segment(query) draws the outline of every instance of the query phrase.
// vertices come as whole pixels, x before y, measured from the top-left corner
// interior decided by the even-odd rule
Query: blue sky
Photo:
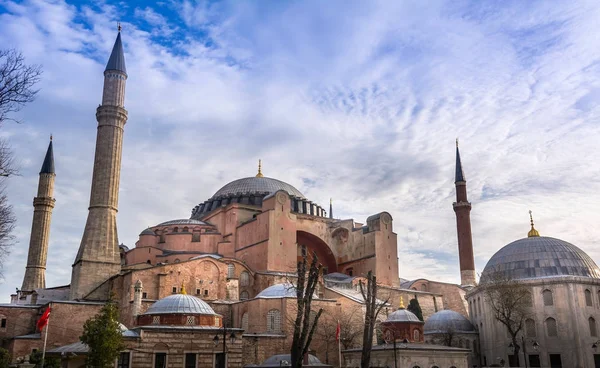
[[[38,98],[18,115],[24,124],[4,124],[0,133],[9,139],[21,164],[21,176],[10,179],[7,192],[18,216],[17,243],[4,267],[0,301],[22,284],[37,178],[50,133],[54,134],[57,178],[47,277],[48,286],[67,284],[87,215],[96,126],[95,109],[101,99],[102,73],[116,35],[116,22],[122,22],[128,77],[126,103],[130,115],[125,129],[118,223],[120,241],[131,247],[144,227],[171,219],[188,217],[192,208],[231,180],[255,174],[257,160],[262,157],[264,174],[293,184],[309,198],[325,206],[333,196],[336,216],[363,222],[369,215],[385,210],[392,214],[397,235],[402,278],[426,277],[451,282],[459,282],[455,222],[453,210],[454,140],[459,137],[470,198],[477,269],[480,273],[490,256],[508,242],[527,236],[528,210],[532,208],[540,234],[568,240],[599,260],[598,204],[600,200],[599,136],[600,40],[597,36],[600,5],[595,1],[511,1],[495,2],[463,1],[304,1],[276,2],[132,1],[74,2],[33,0],[20,2],[0,0],[0,46],[21,49],[29,62],[43,64],[44,73]]]

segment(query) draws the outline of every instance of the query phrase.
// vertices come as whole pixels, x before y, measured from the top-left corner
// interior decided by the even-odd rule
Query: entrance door
[[[223,353],[217,353],[215,356],[215,368],[225,368],[225,354]]]
[[[541,367],[540,356],[536,354],[534,355],[529,355],[529,367],[535,368],[537,367]],[[600,368],[599,366],[598,368]]]
[[[509,367],[518,367],[520,366],[518,356],[517,354],[513,354],[508,356],[509,360]]]
[[[600,368],[600,354],[594,354],[594,360],[595,368]]]
[[[551,368],[562,368],[562,364],[561,355],[559,354],[549,354]]]

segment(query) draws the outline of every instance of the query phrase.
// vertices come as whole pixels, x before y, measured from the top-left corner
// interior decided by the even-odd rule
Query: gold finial
[[[262,166],[261,159],[259,159],[258,168],[258,174],[257,172],[256,177],[263,177],[264,175],[262,173]]]
[[[187,293],[185,289],[184,283],[182,281],[180,294],[185,295],[187,295]]]
[[[532,212],[533,211],[529,210],[530,219],[531,229],[528,233],[528,237],[539,237],[540,235],[538,231],[534,228],[534,222],[532,216]]]
[[[122,23],[118,22],[118,32],[121,32],[122,29],[121,24]]]
[[[456,138],[456,145],[457,149],[459,145],[459,140],[460,139]]]
[[[403,296],[400,296],[400,300],[399,309],[405,309],[405,308],[403,300]]]

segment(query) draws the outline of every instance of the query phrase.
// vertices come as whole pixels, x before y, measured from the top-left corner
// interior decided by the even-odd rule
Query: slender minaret
[[[455,176],[456,202],[452,203],[456,216],[459,254],[459,258],[461,275],[461,285],[465,286],[472,285],[476,285],[476,278],[474,260],[470,217],[471,205],[467,198],[466,182],[462,167],[458,145],[458,138],[456,141],[456,169]]]
[[[333,213],[332,202],[332,198],[330,198],[329,214],[329,218],[332,219],[333,219]]]
[[[45,288],[45,274],[50,232],[50,228],[52,213],[55,203],[53,196],[55,177],[52,136],[39,174],[39,181],[37,195],[33,201],[34,211],[30,238],[29,249],[27,264],[22,286],[21,291],[29,292],[41,288]]]
[[[102,105],[97,108],[96,116],[98,125],[94,165],[88,217],[78,253],[73,265],[70,292],[70,299],[79,299],[83,298],[110,277],[120,272],[120,259],[116,220],[118,205],[118,199],[124,126],[127,120],[127,112],[124,108],[125,88],[127,75],[119,25],[119,31],[107,65],[104,74],[104,81]]]

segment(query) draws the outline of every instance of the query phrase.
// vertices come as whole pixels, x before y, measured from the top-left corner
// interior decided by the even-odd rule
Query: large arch
[[[326,242],[325,242],[317,236],[305,231],[297,231],[297,236],[296,240],[298,245],[298,256],[301,257],[301,250],[304,245],[308,254],[316,253],[319,260],[322,265],[327,268],[327,273],[338,272],[337,262],[333,252]]]

